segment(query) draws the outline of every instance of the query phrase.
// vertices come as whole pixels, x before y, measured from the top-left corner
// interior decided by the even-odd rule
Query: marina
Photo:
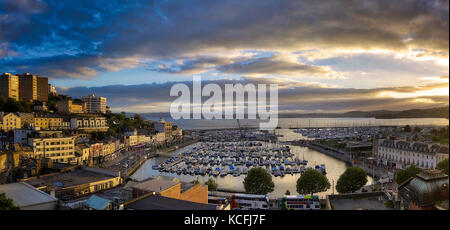
[[[179,175],[199,175],[204,176],[206,175],[215,177],[229,175],[236,177],[247,174],[250,169],[258,167],[262,167],[269,173],[276,177],[278,176],[283,177],[287,174],[291,175],[301,173],[308,169],[314,169],[326,175],[326,166],[323,164],[313,166],[307,166],[308,161],[295,156],[296,155],[290,152],[290,147],[286,145],[284,146],[272,145],[261,142],[253,141],[246,141],[244,142],[231,142],[219,143],[203,142],[189,150],[170,158],[162,163],[153,165],[152,168],[163,172],[167,172]]]
[[[153,177],[155,178],[161,175],[165,176],[169,176],[177,178],[181,181],[190,181],[197,180],[201,183],[205,183],[209,178],[213,178],[218,183],[218,189],[222,191],[245,192],[243,184],[243,180],[251,167],[247,168],[246,163],[242,165],[233,165],[234,169],[239,168],[241,173],[229,173],[230,165],[219,166],[219,168],[225,170],[216,170],[217,167],[211,166],[212,175],[206,173],[207,166],[203,172],[199,167],[199,170],[194,170],[194,175],[188,174],[178,174],[169,170],[161,170],[157,167],[163,164],[173,162],[182,158],[184,153],[193,152],[194,148],[199,148],[202,143],[197,143],[174,151],[170,157],[161,156],[149,159],[130,177],[139,181]],[[290,153],[294,155],[289,158],[302,160],[305,159],[308,163],[305,165],[296,165],[295,167],[300,168],[303,166],[306,168],[314,168],[318,165],[324,164],[326,168],[326,175],[331,185],[336,183],[340,175],[351,165],[345,162],[309,148],[298,146],[288,145],[290,150]],[[275,185],[275,190],[267,195],[271,198],[279,198],[283,196],[288,189],[292,195],[297,194],[296,189],[296,183],[301,174],[299,173],[286,173],[287,168],[285,168],[284,177],[280,174],[276,176],[272,174],[272,179]],[[301,134],[297,133],[290,129],[280,129],[275,131],[279,137],[279,141],[289,141],[301,139],[305,139]],[[260,148],[281,147],[281,145],[270,143],[262,143],[262,146],[255,146],[252,148]],[[316,194],[322,197],[325,195],[334,193],[331,187],[328,191]],[[186,163],[181,162],[176,165],[182,169]],[[368,177],[368,184],[372,184],[372,178]],[[195,171],[199,172],[196,176]],[[201,165],[203,169],[206,166]],[[294,167],[290,166],[291,170]]]

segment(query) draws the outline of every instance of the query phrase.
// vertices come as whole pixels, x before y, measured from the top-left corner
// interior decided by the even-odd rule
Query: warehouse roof
[[[23,182],[18,182],[20,183],[16,183],[6,184],[0,185],[0,193],[5,193],[6,196],[14,201],[14,204],[22,208],[25,207],[30,206],[57,201],[57,199],[51,196],[46,193],[39,190],[28,184]]]

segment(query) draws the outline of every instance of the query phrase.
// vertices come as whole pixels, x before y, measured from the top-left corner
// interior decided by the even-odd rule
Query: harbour
[[[234,168],[240,168],[240,175],[229,173],[225,174],[225,170],[221,170],[219,174],[214,176],[215,167],[211,167],[212,175],[206,174],[206,171],[202,172],[199,167],[197,175],[189,173],[185,174],[181,173],[179,174],[166,169],[173,167],[176,161],[180,168],[186,164],[181,159],[184,153],[191,152],[200,147],[202,143],[200,142],[176,150],[169,154],[149,159],[130,177],[135,180],[140,181],[153,177],[154,178],[161,176],[169,176],[177,178],[181,181],[192,181],[196,180],[204,184],[209,178],[213,178],[217,182],[219,191],[245,192],[243,185],[243,181],[246,175],[244,172],[245,165],[233,165]],[[296,165],[299,169],[301,166],[315,168],[316,165],[325,165],[326,169],[326,176],[331,184],[336,183],[339,177],[351,164],[323,153],[316,150],[305,147],[292,145],[288,145],[290,150],[290,158],[295,160],[296,158],[303,162],[303,158],[307,161],[306,165]],[[284,176],[272,174],[272,178],[275,185],[274,191],[267,195],[271,198],[280,198],[288,191],[292,194],[297,194],[296,189],[296,182],[301,175],[300,172],[296,173],[285,173]],[[277,132],[280,142],[285,142],[304,138],[299,134],[290,129],[279,129]],[[161,171],[153,166],[163,164],[168,162],[170,166],[165,169]],[[332,187],[325,192],[316,194],[323,197],[326,195],[335,193]],[[265,143],[260,146],[277,146],[277,144],[269,143]],[[367,185],[372,184],[372,179],[369,175]],[[230,165],[219,166],[219,167],[229,169]],[[274,168],[268,167],[269,171]]]

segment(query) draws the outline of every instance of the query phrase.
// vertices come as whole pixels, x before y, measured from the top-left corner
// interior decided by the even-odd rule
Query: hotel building
[[[438,144],[429,144],[417,142],[410,142],[402,140],[396,140],[380,139],[375,147],[378,148],[376,152],[379,163],[385,165],[399,169],[403,169],[412,165],[416,166],[423,169],[432,169],[436,168],[437,164],[444,159],[448,159],[449,153],[448,146],[442,146]]]

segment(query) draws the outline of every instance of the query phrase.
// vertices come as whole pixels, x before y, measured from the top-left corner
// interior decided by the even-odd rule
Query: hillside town
[[[353,210],[358,209],[405,210],[409,209],[430,210],[448,209],[448,127],[416,126],[379,126],[304,128],[286,129],[281,133],[238,127],[234,129],[199,129],[186,131],[162,118],[158,120],[146,120],[138,114],[112,113],[106,98],[92,94],[77,98],[60,95],[47,78],[29,73],[16,75],[4,72],[0,77],[0,192],[17,207],[24,210],[71,210],[76,209],[95,210],[187,210],[272,209],[297,210]],[[308,159],[293,150],[298,146],[350,165],[335,183],[334,179],[330,182],[326,175],[335,169],[329,167],[328,162],[316,162],[315,158]],[[299,177],[297,183],[297,193],[302,195],[291,195],[289,189],[282,195],[275,193],[272,178],[282,178]],[[215,180],[246,177],[242,182],[246,190],[219,188]],[[258,190],[245,184],[248,177],[270,177],[268,189]],[[346,172],[364,175],[361,181],[345,180]],[[300,182],[310,174],[315,186],[310,188]],[[283,141],[285,133],[300,135],[295,140]],[[146,173],[146,168],[151,168],[152,176],[139,177],[135,174]],[[157,164],[147,167],[149,160],[154,158],[163,159]],[[320,192],[328,192],[322,195],[312,195]],[[371,183],[366,180],[370,175]]]

